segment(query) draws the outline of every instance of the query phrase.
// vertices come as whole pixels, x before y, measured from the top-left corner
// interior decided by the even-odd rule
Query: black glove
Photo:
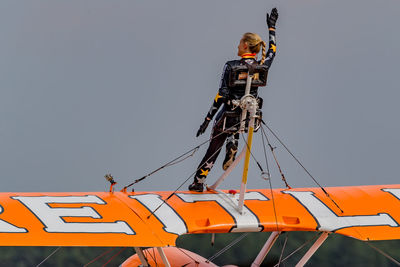
[[[211,119],[206,118],[202,124],[201,123],[200,127],[197,132],[196,137],[197,137],[205,132],[205,130],[206,130]]]
[[[276,8],[274,8],[271,10],[271,14],[270,16],[267,12],[266,17],[266,22],[268,26],[268,28],[275,28],[277,19],[278,19],[278,12]]]

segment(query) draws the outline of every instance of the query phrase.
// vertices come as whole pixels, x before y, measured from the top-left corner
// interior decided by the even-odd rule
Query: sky
[[[269,72],[268,86],[259,90],[264,100],[264,119],[323,187],[380,184],[398,184],[399,178],[400,122],[399,88],[400,37],[398,33],[400,2],[393,0],[320,1],[316,0],[254,1],[218,0],[189,1],[185,0],[155,1],[100,0],[72,1],[21,1],[3,0],[0,4],[0,165],[3,192],[102,191],[109,189],[103,176],[107,173],[114,174],[118,190],[209,138],[211,127],[197,139],[195,135],[207,112],[217,91],[224,62],[237,58],[237,46],[243,32],[257,32],[267,41],[268,35],[265,23],[265,12],[277,6],[279,14],[277,25],[277,54]],[[136,191],[175,190],[190,176],[205,153],[206,147],[202,146],[198,152],[183,162],[158,172],[135,186]],[[312,187],[316,185],[294,161],[279,143],[269,134],[279,162],[291,187]],[[262,179],[255,163],[251,161],[248,188],[269,188],[269,183]],[[239,167],[220,187],[224,189],[239,188],[241,178]],[[254,156],[265,166],[261,136],[259,131],[254,138]],[[273,188],[284,188],[275,164],[268,153]],[[222,173],[223,151],[207,179],[211,185]],[[192,177],[180,189],[185,191]]]

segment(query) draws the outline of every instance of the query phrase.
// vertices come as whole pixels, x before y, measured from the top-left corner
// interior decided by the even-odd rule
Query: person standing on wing
[[[204,133],[210,121],[222,105],[222,108],[216,117],[211,136],[211,141],[205,155],[199,165],[193,183],[189,186],[189,190],[199,192],[203,191],[205,179],[213,166],[226,139],[227,139],[226,150],[226,155],[223,164],[223,169],[226,170],[234,160],[237,152],[238,146],[239,133],[232,133],[224,132],[222,125],[224,123],[219,123],[225,112],[235,109],[232,104],[232,100],[240,100],[243,96],[245,92],[245,86],[240,86],[230,87],[228,81],[231,73],[232,67],[239,65],[253,65],[257,64],[264,65],[269,69],[275,56],[276,52],[275,28],[278,17],[277,8],[272,8],[270,16],[267,12],[266,19],[267,25],[269,29],[269,48],[266,52],[266,44],[257,33],[245,33],[239,42],[237,55],[242,59],[229,61],[225,64],[218,92],[208,113],[204,121],[197,132],[196,137]],[[250,93],[258,99],[258,87],[251,87]],[[259,61],[256,60],[257,54],[262,49],[262,59]]]

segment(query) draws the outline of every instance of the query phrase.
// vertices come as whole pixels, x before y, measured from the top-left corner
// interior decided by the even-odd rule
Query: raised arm
[[[266,21],[269,31],[269,46],[264,63],[266,66],[270,67],[275,56],[276,52],[276,40],[275,36],[276,22],[278,18],[278,12],[276,8],[271,9],[271,14],[266,13]]]

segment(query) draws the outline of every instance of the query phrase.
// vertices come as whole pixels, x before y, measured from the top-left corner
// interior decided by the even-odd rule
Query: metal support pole
[[[243,148],[239,155],[235,160],[228,168],[220,177],[214,184],[209,187],[209,189],[215,190],[225,179],[239,163],[245,155],[246,149],[247,148]]]
[[[149,265],[143,253],[143,252],[142,248],[138,247],[134,247],[134,249],[140,260],[142,264],[142,266],[147,267],[149,267]]]
[[[157,247],[158,252],[165,266],[166,267],[171,267],[171,266],[162,248],[163,247]]]
[[[268,239],[252,264],[251,267],[258,267],[261,265],[265,258],[268,253],[279,236],[281,232],[275,231],[273,232],[272,232]]]
[[[242,213],[244,202],[244,196],[246,189],[249,164],[251,152],[252,140],[253,135],[255,118],[256,108],[257,108],[255,103],[255,106],[254,103],[250,103],[250,118],[247,143],[246,150],[246,154],[244,164],[240,193],[239,197],[238,210],[241,214]],[[255,98],[251,99],[255,102]]]
[[[296,267],[300,267],[304,266],[311,257],[316,251],[323,243],[327,238],[329,234],[329,232],[323,232],[321,235],[312,246],[306,253],[298,263],[296,266]]]
[[[243,107],[242,108],[242,112],[240,126],[240,132],[244,132],[245,128],[245,122],[247,115],[247,109]],[[252,74],[251,76],[249,72],[247,77],[246,84],[246,85],[244,97],[245,97],[250,94],[250,93],[251,84],[253,76]]]

